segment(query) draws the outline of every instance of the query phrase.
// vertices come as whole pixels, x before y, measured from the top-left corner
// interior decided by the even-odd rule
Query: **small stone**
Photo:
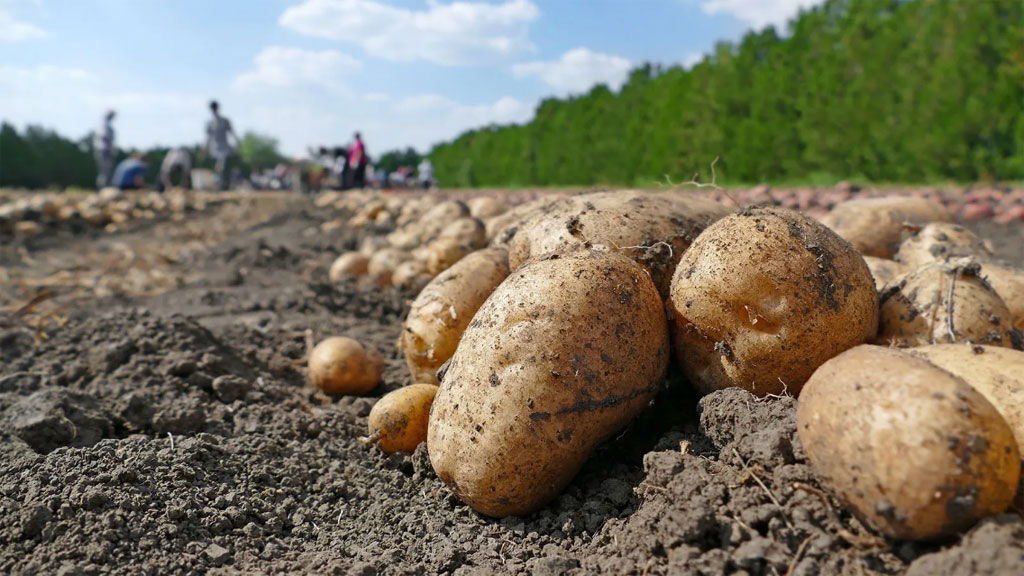
[[[230,403],[245,398],[251,387],[250,383],[244,379],[233,375],[222,375],[213,380],[212,386],[215,393],[220,400],[225,403]]]
[[[37,504],[23,509],[21,515],[21,527],[22,535],[26,538],[31,538],[37,536],[52,519],[53,515],[49,508],[41,504]]]
[[[204,551],[207,557],[216,565],[223,565],[230,557],[230,552],[225,548],[215,543],[208,546]]]

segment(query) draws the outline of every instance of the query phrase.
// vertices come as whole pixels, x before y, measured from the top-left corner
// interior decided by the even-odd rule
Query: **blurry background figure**
[[[173,186],[173,179],[176,172],[180,172],[180,187],[188,189],[190,185],[190,176],[192,169],[192,157],[190,152],[184,148],[176,148],[169,151],[165,156],[160,169],[160,182],[161,190],[170,190]]]
[[[352,180],[352,188],[364,188],[366,184],[366,168],[368,163],[368,159],[363,141],[359,132],[354,133],[354,142],[349,151],[349,165],[353,175]]]
[[[141,153],[135,153],[120,162],[115,169],[111,185],[123,190],[140,189],[145,187],[145,181],[146,165],[141,159]]]
[[[116,152],[114,145],[114,131],[112,127],[112,122],[116,114],[113,110],[109,110],[105,115],[100,125],[94,134],[93,141],[94,154],[97,168],[96,188],[101,189],[110,185],[113,171]]]
[[[239,139],[233,130],[230,120],[220,115],[218,101],[210,101],[210,107],[213,117],[208,123],[206,129],[206,142],[204,149],[215,161],[215,171],[219,180],[219,190],[227,190],[231,183],[231,169],[230,160],[234,150],[239,145]],[[229,137],[234,143],[230,142]]]
[[[346,183],[349,178],[350,168],[348,155],[349,151],[343,147],[337,147],[333,149],[334,162],[332,167],[333,187],[340,189],[344,189]]]
[[[433,175],[433,167],[429,158],[424,158],[417,167],[417,171],[420,184],[423,189],[430,189],[433,185],[434,176]]]

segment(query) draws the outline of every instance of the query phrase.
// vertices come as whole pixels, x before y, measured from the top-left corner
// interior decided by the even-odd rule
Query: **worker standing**
[[[204,150],[215,159],[215,171],[218,177],[220,190],[224,191],[230,188],[231,180],[231,157],[239,143],[238,137],[234,132],[230,121],[219,113],[219,104],[215,100],[210,102],[209,106],[213,116],[206,126],[206,132],[207,136]],[[229,141],[234,139],[234,144]]]
[[[115,138],[112,122],[116,114],[112,109],[105,114],[102,122],[94,134],[93,141],[94,155],[97,167],[96,188],[100,189],[110,186],[115,165],[116,151],[114,144]]]

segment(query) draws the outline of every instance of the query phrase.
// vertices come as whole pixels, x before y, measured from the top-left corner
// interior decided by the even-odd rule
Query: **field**
[[[380,394],[412,383],[403,356],[394,346],[414,292],[352,280],[330,283],[326,271],[339,252],[356,249],[365,236],[386,234],[389,226],[348,227],[348,213],[296,194],[260,193],[193,196],[180,208],[96,226],[60,223],[0,234],[0,573],[9,574],[598,574],[1005,574],[1024,573],[1024,520],[1016,513],[987,519],[960,539],[928,545],[886,540],[862,525],[820,487],[796,435],[794,398],[758,398],[735,388],[698,398],[673,371],[653,405],[621,434],[601,447],[563,494],[534,515],[494,520],[478,515],[452,495],[432,470],[424,444],[413,455],[386,455],[362,442],[369,411]],[[369,397],[328,398],[307,383],[304,362],[310,343],[332,335],[348,335],[381,352],[387,363],[382,386]],[[995,222],[993,213],[969,213],[953,201],[966,226],[991,242],[998,259],[1024,267],[1024,221]],[[791,191],[689,191],[743,202],[773,200],[821,215],[840,189]],[[962,191],[891,189],[877,194],[962,195]],[[536,193],[508,193],[518,202]]]

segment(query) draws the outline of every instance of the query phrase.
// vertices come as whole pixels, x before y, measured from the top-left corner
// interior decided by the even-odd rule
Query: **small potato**
[[[426,243],[434,240],[450,224],[461,218],[465,218],[470,216],[469,210],[465,203],[455,200],[449,200],[436,205],[429,210],[418,220],[419,230],[419,242]]]
[[[427,272],[427,265],[414,259],[399,264],[395,269],[392,275],[392,284],[419,292],[431,279]]]
[[[980,277],[982,267],[971,258],[962,258],[939,264],[934,264],[918,269],[902,278],[898,283],[887,288],[881,295],[879,330],[874,341],[879,344],[893,344],[899,346],[921,346],[938,343],[969,342],[1019,348],[1021,344],[1020,332],[1012,328],[1012,316],[1006,305],[992,287]]]
[[[902,241],[894,258],[908,269],[915,269],[925,265],[950,259],[968,256],[983,259],[991,257],[993,253],[987,244],[961,225],[946,222],[935,222],[919,228],[915,227],[909,228],[913,233]]]
[[[408,253],[402,250],[394,248],[385,248],[375,253],[369,260],[367,266],[367,275],[372,278],[378,285],[385,286],[392,284],[392,276],[397,267],[402,263],[412,258]]]
[[[344,278],[351,277],[357,277],[366,275],[369,261],[368,257],[358,252],[347,252],[336,258],[329,269],[329,279],[332,283],[337,282]]]
[[[483,247],[487,244],[484,224],[479,220],[475,218],[460,218],[447,226],[442,230],[438,236],[438,240],[443,239],[450,239],[467,246],[475,250]]]
[[[1019,330],[1024,331],[1024,270],[1015,269],[992,262],[985,262],[982,266],[981,275],[996,291],[1003,300],[1011,314],[1014,327]]]
[[[531,261],[510,275],[477,312],[460,341],[434,402],[428,428],[429,454],[434,470],[456,495],[480,513],[495,517],[527,514],[539,508],[565,488],[596,446],[623,428],[648,405],[663,381],[669,355],[668,333],[661,298],[648,274],[630,258],[617,253],[580,250]]]
[[[1013,430],[1019,447],[1024,447],[1024,352],[1001,347],[960,344],[941,344],[909,349],[908,354],[924,359],[962,379],[979,392],[998,410]]]
[[[1021,465],[1020,454],[1010,426],[983,395],[959,378],[926,361],[895,349],[867,345],[854,348],[821,365],[805,386],[797,407],[798,435],[811,464],[822,480],[857,516],[887,536],[899,539],[924,541],[946,537],[968,528],[982,518],[1003,512],[1013,500],[1018,485]]]
[[[485,220],[502,214],[507,208],[504,202],[500,199],[488,196],[474,197],[466,202],[473,217],[481,220]]]
[[[915,224],[922,225],[932,222],[952,222],[952,215],[940,204],[923,198],[905,197],[886,197],[882,198],[863,198],[842,202],[821,218],[821,222],[850,242],[861,254],[883,258],[893,258],[902,239],[905,224]]]
[[[414,382],[437,383],[436,372],[453,354],[464,331],[479,308],[495,289],[509,274],[507,251],[502,248],[490,248],[470,254],[432,280],[419,294],[412,304],[402,330],[401,345]]]
[[[748,208],[713,224],[698,237],[679,261],[672,284],[668,305],[676,359],[691,383],[704,393],[735,385],[759,395],[789,393],[795,395],[818,366],[841,352],[869,340],[876,334],[878,318],[878,297],[872,277],[862,257],[847,242],[821,224],[801,214],[778,208]]]
[[[380,380],[384,365],[377,351],[367,349],[357,341],[346,337],[332,337],[324,340],[313,348],[308,361],[310,380],[325,393],[333,395],[354,394],[364,394],[375,388]]]
[[[891,284],[905,273],[906,269],[901,263],[891,260],[867,256],[863,256],[864,260],[870,271],[875,282],[876,290],[880,292],[887,286]]]
[[[429,245],[429,250],[426,263],[428,272],[432,275],[437,275],[449,268],[474,251],[472,247],[457,240],[449,238],[438,238]]]
[[[414,384],[390,392],[382,397],[371,409],[368,419],[369,436],[375,440],[378,447],[385,453],[393,453],[397,452],[412,453],[420,443],[426,441],[430,409],[438,388],[435,384]]]
[[[524,221],[543,212],[568,196],[558,193],[551,193],[514,207],[498,215],[485,220],[487,239],[495,245],[506,245]]]
[[[375,254],[378,251],[385,248],[391,247],[391,245],[386,238],[379,236],[371,235],[364,238],[360,244],[359,252],[369,258]]]

